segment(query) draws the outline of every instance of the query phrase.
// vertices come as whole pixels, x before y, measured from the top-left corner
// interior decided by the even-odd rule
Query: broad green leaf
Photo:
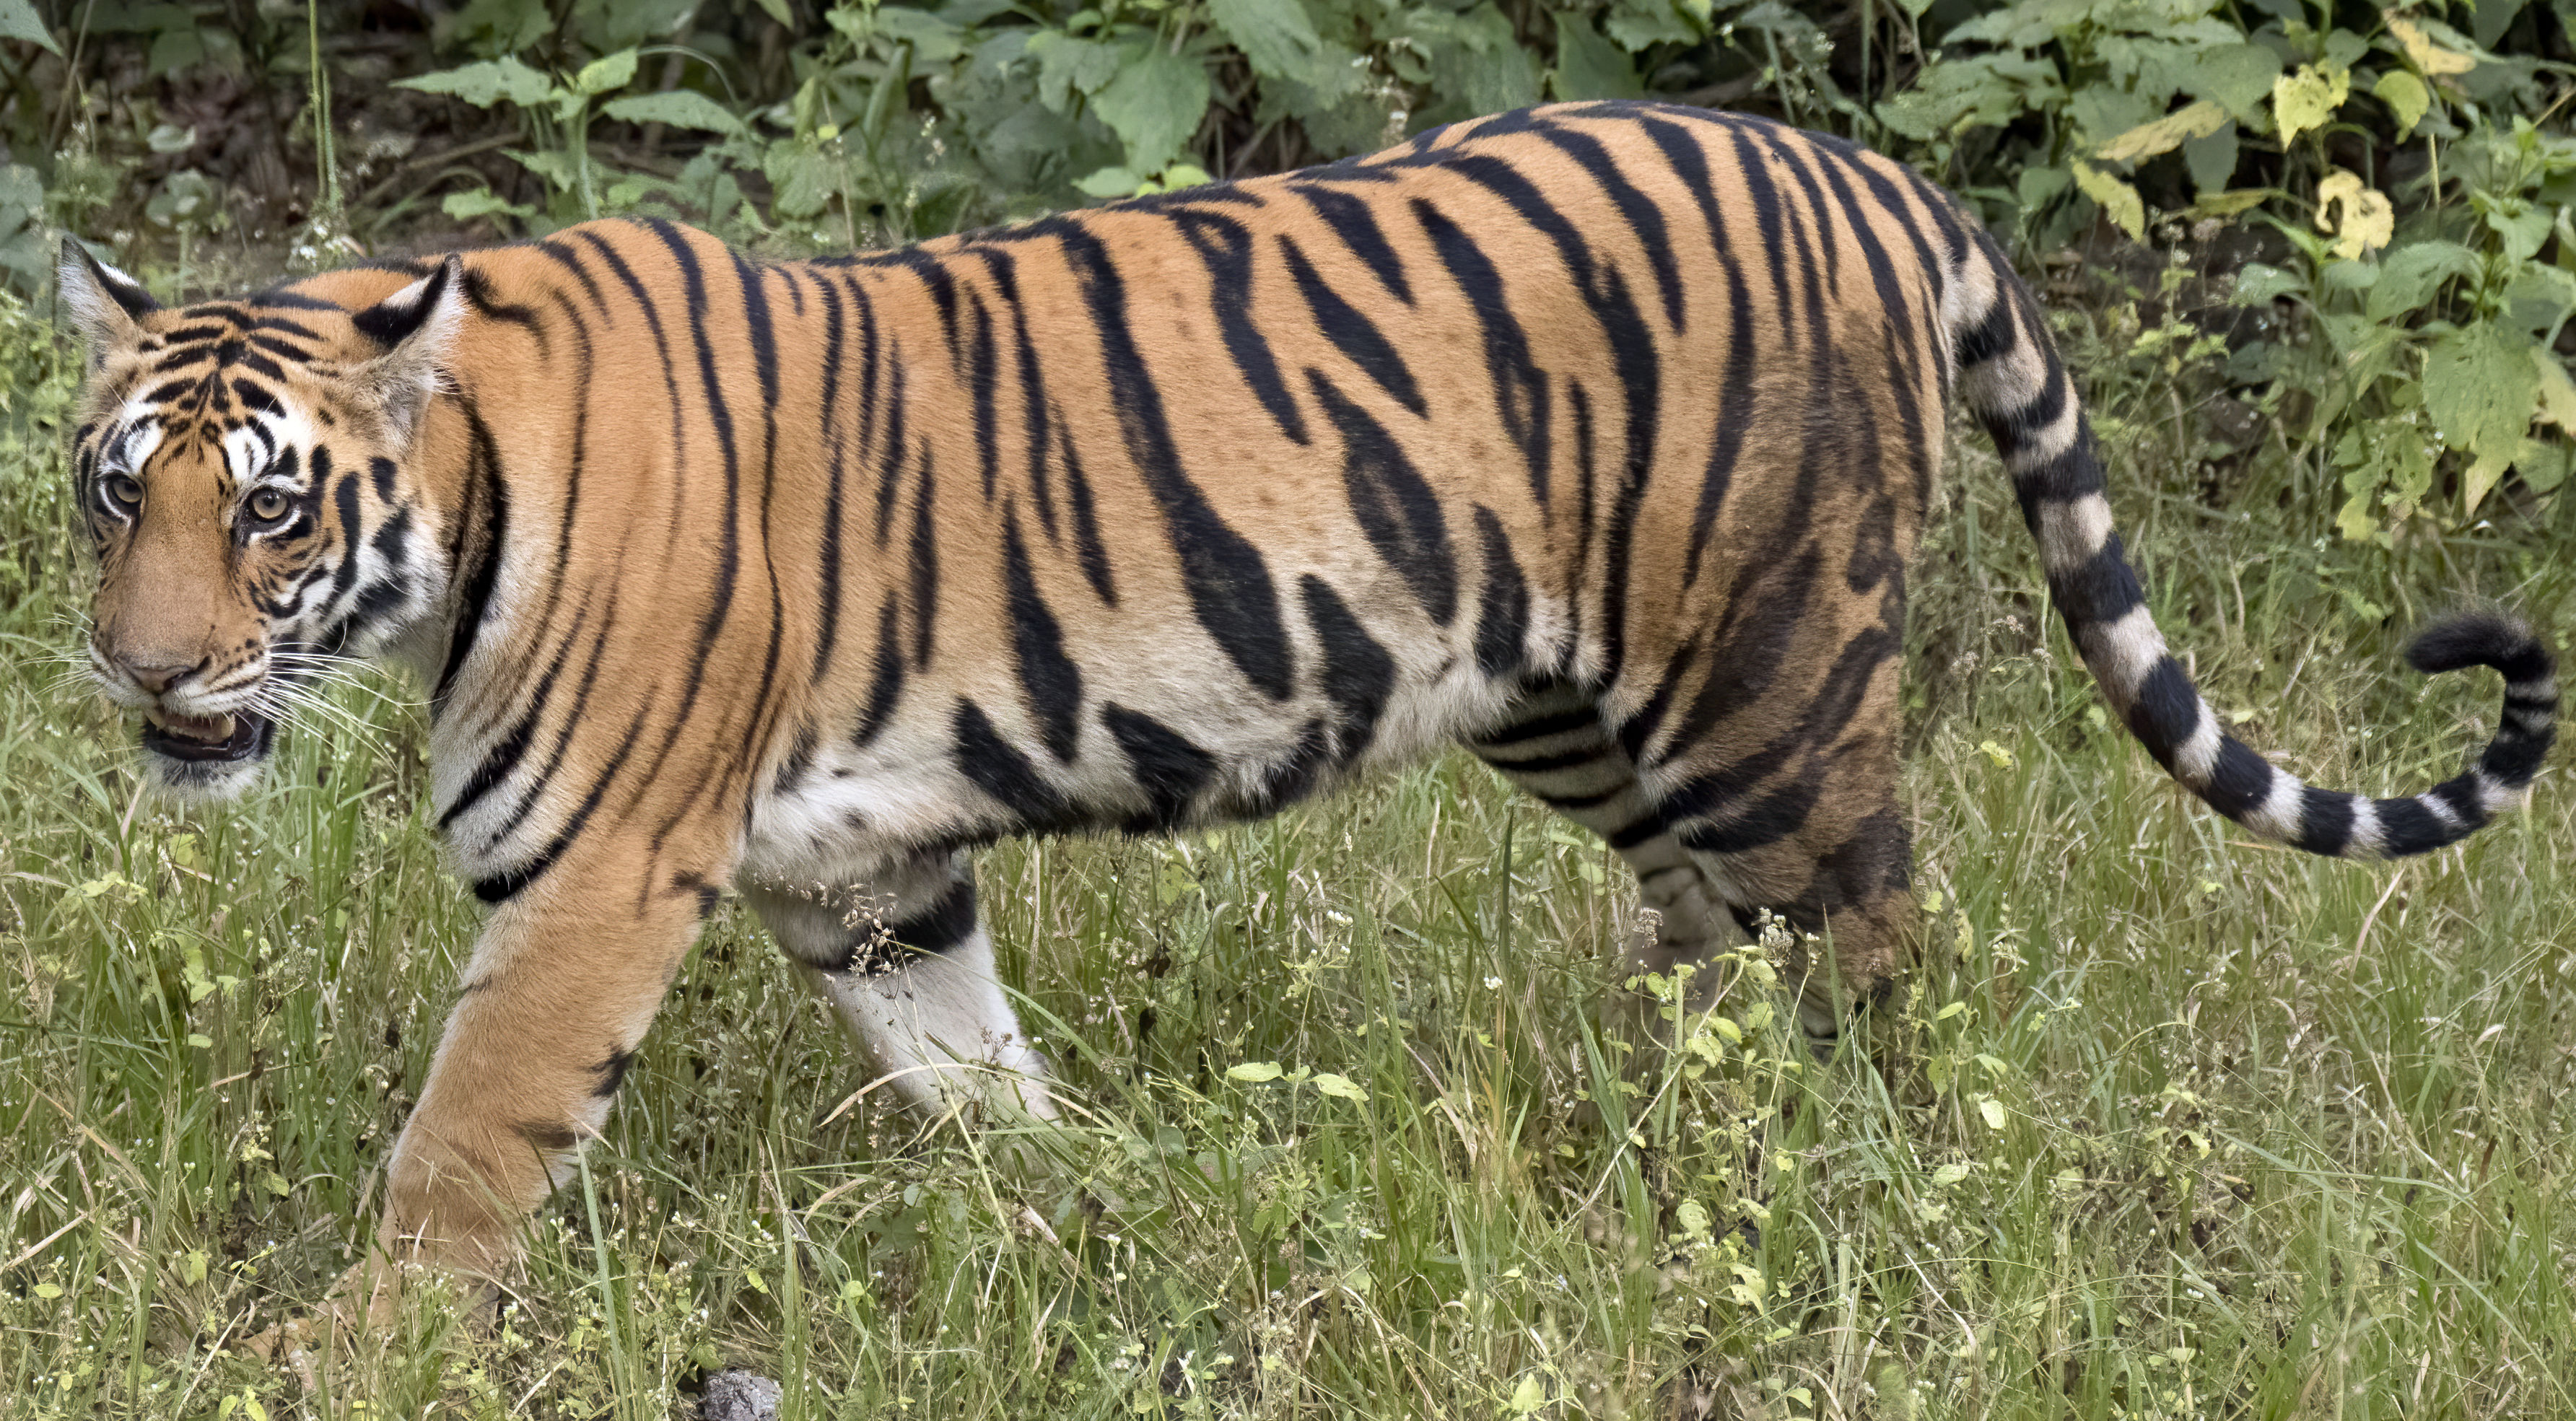
[[[2286,146],[2301,132],[2323,127],[2349,95],[2349,72],[2340,68],[2302,65],[2295,73],[2275,79],[2272,90],[2275,122],[2281,142]]]
[[[1312,1084],[1319,1093],[1329,1096],[1363,1102],[1369,1098],[1365,1089],[1342,1075],[1328,1072],[1319,1072],[1312,1079]]]
[[[1406,12],[1402,24],[1429,52],[1428,78],[1440,97],[1465,115],[1492,113],[1526,106],[1538,101],[1540,76],[1536,57],[1518,43],[1512,24],[1491,1],[1456,16],[1427,8]]]
[[[915,66],[948,64],[965,52],[965,31],[947,18],[924,10],[894,5],[880,5],[873,11],[875,32],[888,40],[913,45]]]
[[[1997,1100],[1991,1097],[1981,1098],[1978,1106],[1981,1117],[1990,1129],[2001,1132],[2006,1126],[2008,1117],[2004,1106]]]
[[[2143,202],[2138,192],[2128,183],[2076,159],[2070,165],[2077,188],[2102,207],[2107,215],[2135,241],[2144,238],[2145,216]]]
[[[527,205],[511,203],[487,187],[447,195],[442,201],[441,210],[452,220],[467,221],[493,214],[504,214],[523,220],[534,215],[535,209]]]
[[[1298,0],[1209,0],[1208,14],[1211,21],[1242,54],[1254,72],[1266,78],[1304,77],[1324,42]]]
[[[1179,156],[1198,128],[1211,96],[1206,67],[1195,57],[1175,55],[1157,45],[1130,52],[1115,78],[1094,97],[1095,112],[1126,144],[1128,169],[1142,173],[1159,172]]]
[[[1097,199],[1112,199],[1134,195],[1144,181],[1124,166],[1109,166],[1097,170],[1075,182],[1074,186],[1087,195]]]
[[[795,23],[793,12],[786,0],[757,0],[759,7],[781,26],[793,30]]]
[[[573,88],[582,95],[593,96],[616,91],[631,82],[636,71],[638,59],[636,49],[629,48],[602,57],[586,65],[574,76]]]
[[[1603,20],[1610,38],[1632,53],[1659,43],[1689,44],[1701,38],[1707,26],[1708,6],[1698,6],[1698,25],[1694,25],[1671,0],[1616,0]],[[1558,12],[1561,25],[1567,12]]]
[[[1040,101],[1059,114],[1069,110],[1074,94],[1093,95],[1105,88],[1119,73],[1121,54],[1117,46],[1074,38],[1060,31],[1044,30],[1030,36],[1024,53],[1039,62],[1038,89]]]
[[[2223,104],[2240,123],[2257,126],[2265,119],[2265,104],[2281,71],[2281,59],[2265,46],[2239,42],[2202,51],[2179,76],[2187,93]]]
[[[2537,493],[2550,493],[2565,482],[2572,466],[2576,464],[2576,451],[2562,442],[2527,438],[2518,447],[2512,461],[2513,467],[2527,487]]]
[[[2016,182],[2016,195],[2022,208],[2035,210],[2042,207],[2062,193],[2071,185],[2072,176],[2064,169],[2034,165],[2023,169]]]
[[[2372,289],[2365,308],[2374,323],[2414,312],[2430,301],[2445,281],[2453,279],[2475,279],[2480,270],[2479,258],[2465,247],[2446,241],[2423,241],[2393,249],[2382,259],[2380,279]]]
[[[1931,1181],[1935,1186],[1942,1187],[1953,1185],[1966,1178],[1971,1171],[1972,1166],[1964,1162],[1951,1162],[1938,1167],[1933,1173]]]
[[[0,0],[0,38],[32,43],[59,56],[62,52],[36,12],[29,0]]]
[[[676,127],[736,135],[748,132],[746,123],[705,95],[692,90],[673,90],[611,100],[603,109],[609,117],[636,123],[660,123]]]
[[[1560,100],[1631,99],[1642,97],[1644,89],[1628,55],[1594,29],[1587,16],[1561,11],[1554,17],[1557,41],[1556,62],[1551,81],[1553,96]]]
[[[1242,1062],[1229,1068],[1226,1073],[1229,1079],[1255,1083],[1277,1080],[1283,1073],[1282,1068],[1274,1062]]]
[[[2230,119],[2213,132],[2187,141],[2183,146],[2185,164],[2192,178],[2199,206],[2225,194],[2237,166],[2239,154],[2238,124]]]
[[[2409,136],[2430,108],[2431,94],[2423,81],[2413,74],[2404,70],[2392,69],[2379,75],[2373,86],[2372,93],[2389,107],[2398,124],[2400,140]]]
[[[2529,355],[2530,345],[2493,322],[2479,322],[2444,333],[2427,349],[2421,387],[2425,409],[2444,444],[2476,455],[2464,479],[2463,508],[2472,513],[2506,467],[2531,422],[2540,394],[2540,376]]]
[[[558,150],[529,151],[505,149],[504,154],[546,179],[560,191],[571,191],[579,185],[579,175],[571,153]]]
[[[543,104],[554,90],[548,77],[513,57],[472,64],[398,81],[393,86],[453,96],[475,106],[487,108],[502,100],[525,108]]]
[[[2555,216],[2553,210],[2520,197],[2491,197],[2477,193],[2473,198],[2487,225],[2501,237],[2505,255],[2515,263],[2529,261],[2549,239]]]
[[[2102,146],[2097,156],[2105,161],[2134,163],[2172,151],[2190,140],[2214,134],[2231,120],[2227,108],[2216,102],[2203,99],[2162,118],[2126,130]]]

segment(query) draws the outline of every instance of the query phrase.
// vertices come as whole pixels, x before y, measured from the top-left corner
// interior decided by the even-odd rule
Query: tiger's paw
[[[400,1330],[406,1300],[426,1294],[449,1305],[446,1311],[479,1337],[493,1331],[504,1291],[499,1283],[417,1262],[398,1261],[372,1250],[343,1274],[310,1312],[286,1319],[240,1341],[236,1349],[266,1363],[293,1371],[309,1394],[319,1390],[321,1370],[330,1358],[345,1359],[366,1337],[387,1340]]]

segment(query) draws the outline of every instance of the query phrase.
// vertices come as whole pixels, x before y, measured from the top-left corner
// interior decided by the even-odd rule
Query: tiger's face
[[[377,653],[438,604],[446,586],[435,515],[415,472],[417,436],[438,385],[437,359],[460,316],[461,269],[455,259],[382,301],[354,310],[293,290],[164,310],[131,278],[66,245],[60,288],[88,343],[91,367],[72,453],[76,499],[98,555],[88,663],[105,697],[141,714],[140,742],[149,775],[162,787],[190,796],[227,797],[247,789],[276,745],[278,725],[301,698],[315,695],[340,661]]]

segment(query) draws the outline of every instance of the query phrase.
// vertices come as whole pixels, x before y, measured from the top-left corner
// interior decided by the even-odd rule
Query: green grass
[[[1617,862],[1458,756],[1245,830],[1179,841],[1007,845],[982,870],[997,939],[1078,1109],[1051,1174],[1018,1184],[975,1142],[845,1102],[864,1075],[749,917],[728,907],[688,961],[584,1177],[541,1217],[522,1302],[496,1340],[461,1336],[433,1308],[304,1385],[226,1348],[313,1301],[352,1254],[385,1152],[421,1077],[475,920],[427,826],[417,690],[347,697],[345,721],[298,728],[267,789],[236,809],[182,812],[135,796],[126,731],[62,676],[86,590],[52,451],[65,378],[21,323],[8,435],[0,435],[0,979],[0,1418],[495,1415],[658,1417],[684,1411],[702,1368],[741,1364],[788,1380],[791,1417],[2576,1416],[2576,1197],[2571,1197],[2576,798],[2545,777],[2533,812],[2424,862],[2368,869],[2247,847],[2110,730],[2039,601],[2035,564],[1987,456],[1962,454],[1918,567],[1908,789],[1917,819],[1926,958],[1891,1030],[1900,1068],[1802,1061],[1778,998],[1747,979],[1671,1059],[1638,1060],[1597,1029],[1611,957],[1637,917]],[[2316,541],[2328,495],[2276,450],[2207,511],[2181,451],[2127,460],[2117,497],[2171,635],[2249,738],[2313,780],[2384,791],[2448,774],[2492,724],[2493,677],[2426,685],[2394,669],[2399,630],[2457,596],[2508,596],[2564,639],[2576,616],[2576,567],[2526,522],[2372,549]],[[2124,450],[2190,449],[2163,386],[2107,403]]]

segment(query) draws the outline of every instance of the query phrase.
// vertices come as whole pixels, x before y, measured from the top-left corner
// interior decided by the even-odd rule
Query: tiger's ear
[[[58,287],[61,299],[79,330],[95,364],[107,350],[137,335],[136,319],[161,308],[158,303],[133,277],[92,257],[76,240],[65,238],[58,265]]]
[[[429,403],[446,382],[443,371],[465,312],[465,273],[461,258],[450,253],[433,273],[351,317],[356,329],[385,352],[357,368],[357,378],[376,401],[396,442],[407,445]]]

